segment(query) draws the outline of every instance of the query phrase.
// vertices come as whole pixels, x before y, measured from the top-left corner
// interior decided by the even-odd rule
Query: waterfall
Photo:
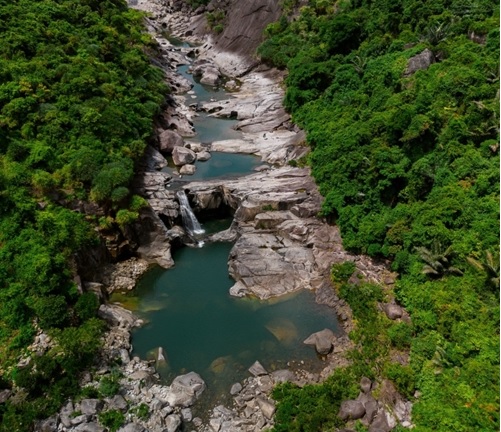
[[[196,217],[191,208],[187,197],[184,190],[180,190],[176,193],[180,206],[180,210],[184,226],[186,230],[190,236],[202,234],[205,232]]]

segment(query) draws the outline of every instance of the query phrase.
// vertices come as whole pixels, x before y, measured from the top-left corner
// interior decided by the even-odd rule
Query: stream
[[[242,381],[248,374],[247,369],[258,359],[268,371],[289,368],[304,368],[313,372],[322,370],[324,363],[312,347],[305,346],[302,341],[312,333],[328,327],[338,334],[339,326],[334,311],[326,306],[315,304],[313,292],[304,291],[266,301],[249,298],[236,298],[229,295],[229,289],[234,283],[228,274],[228,256],[233,245],[229,243],[209,243],[200,248],[183,247],[173,252],[175,267],[168,270],[156,267],[144,275],[133,292],[128,294],[114,294],[112,300],[131,310],[145,322],[142,327],[134,330],[132,336],[133,354],[144,358],[157,360],[160,347],[165,358],[155,364],[164,382],[169,383],[175,376],[192,371],[199,373],[209,387],[201,402],[206,406],[225,401],[229,396],[229,389],[233,383]],[[260,162],[259,158],[250,155],[219,153],[213,152],[210,161],[197,163],[197,173],[193,176],[184,176],[183,181],[248,175]],[[241,133],[232,129],[236,121],[213,118],[204,112],[193,119],[197,134],[195,139],[203,143],[223,139],[241,138]],[[222,90],[200,85],[188,72],[188,66],[181,66],[178,71],[194,83],[193,94],[187,94],[187,105],[191,99],[198,101],[228,98],[228,94]],[[231,223],[231,219],[205,221],[202,226],[206,234],[225,230]]]

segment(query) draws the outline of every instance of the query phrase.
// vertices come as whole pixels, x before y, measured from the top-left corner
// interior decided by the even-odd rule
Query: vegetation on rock
[[[285,17],[267,27],[267,39],[257,51],[265,61],[287,70],[285,104],[297,124],[304,128],[312,150],[308,161],[324,198],[323,214],[339,225],[345,246],[350,250],[392,260],[394,270],[401,274],[394,293],[411,314],[412,327],[388,330],[392,344],[410,345],[410,365],[404,370],[389,370],[407,395],[420,391],[412,412],[416,430],[499,431],[499,6],[495,1],[481,0],[466,3],[460,0],[421,1],[361,0],[343,2],[311,0],[294,13],[297,0],[283,3],[295,19]],[[356,332],[365,333],[370,320],[365,315]],[[283,418],[279,404],[278,418]]]

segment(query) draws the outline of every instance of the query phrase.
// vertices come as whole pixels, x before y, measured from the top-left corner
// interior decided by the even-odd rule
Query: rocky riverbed
[[[354,256],[343,249],[338,229],[317,217],[322,200],[308,169],[291,166],[308,152],[303,133],[294,127],[282,106],[281,72],[257,66],[254,59],[222,50],[210,37],[201,42],[197,35],[204,34],[204,21],[200,11],[190,15],[177,1],[149,0],[130,1],[129,5],[151,13],[147,21],[148,30],[158,41],[163,58],[157,61],[174,93],[158,127],[158,142],[149,148],[135,180],[134,189],[148,201],[149,208],[141,213],[137,258],[109,266],[91,281],[82,282],[85,289],[94,291],[104,298],[113,290],[129,290],[152,263],[167,268],[173,265],[170,247],[190,240],[180,225],[179,202],[169,185],[179,179],[177,175],[160,170],[167,165],[166,155],[172,154],[184,180],[197,163],[208,159],[212,151],[256,154],[264,161],[260,171],[240,179],[182,183],[195,212],[216,212],[223,209],[235,215],[229,230],[210,236],[206,241],[236,241],[228,259],[229,273],[235,281],[229,294],[267,299],[303,289],[314,290],[317,302],[332,306],[339,318],[344,332],[337,336],[326,330],[313,335],[305,341],[325,357],[325,369],[319,374],[313,374],[297,365],[291,369],[267,372],[256,358],[247,378],[227,389],[232,398],[231,404],[214,406],[204,418],[194,417],[191,407],[202,396],[206,385],[195,370],[179,376],[169,385],[161,384],[154,365],[163,359],[160,351],[155,362],[131,357],[130,331],[143,323],[119,305],[101,304],[99,315],[109,323],[101,358],[97,360],[96,372],[82,377],[82,386],[98,388],[103,379],[119,374],[119,390],[115,396],[102,400],[89,398],[76,402],[69,401],[58,415],[39,424],[37,431],[104,431],[98,417],[109,410],[124,413],[126,424],[119,430],[123,432],[175,432],[185,425],[182,430],[215,431],[260,431],[272,426],[275,404],[269,395],[275,383],[290,381],[300,385],[318,382],[327,377],[335,367],[348,364],[344,353],[353,346],[347,335],[353,328],[351,312],[348,306],[336,296],[330,281],[330,269],[334,263],[353,261],[357,269],[354,278],[391,285],[395,277],[384,265],[364,256]],[[340,415],[349,418],[361,418],[375,430],[389,430],[397,424],[410,425],[410,406],[389,389],[385,393],[391,401],[377,400],[371,394],[377,384],[364,382],[358,399],[344,404]],[[237,129],[242,131],[242,139],[199,143],[194,137],[192,120],[201,110],[215,117],[238,119]],[[189,62],[194,56],[197,60],[192,69],[207,85],[225,85],[233,91],[226,100],[190,104],[190,83],[176,73],[175,66]],[[199,45],[195,47],[175,47],[164,35],[165,31]],[[405,319],[405,313],[390,303],[381,307],[393,319]]]

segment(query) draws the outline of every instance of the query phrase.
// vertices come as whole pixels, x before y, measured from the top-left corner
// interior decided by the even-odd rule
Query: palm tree
[[[449,260],[453,253],[452,248],[450,246],[443,251],[440,242],[435,240],[432,245],[431,250],[424,247],[416,247],[415,249],[423,262],[427,263],[423,266],[422,273],[432,277],[441,277],[447,274],[451,274],[460,276],[464,273],[457,268],[452,266]]]
[[[494,257],[491,251],[485,250],[483,259],[479,260],[471,257],[467,257],[467,260],[470,265],[481,272],[485,273],[489,284],[495,289],[499,290],[500,286],[500,265],[498,256]]]

